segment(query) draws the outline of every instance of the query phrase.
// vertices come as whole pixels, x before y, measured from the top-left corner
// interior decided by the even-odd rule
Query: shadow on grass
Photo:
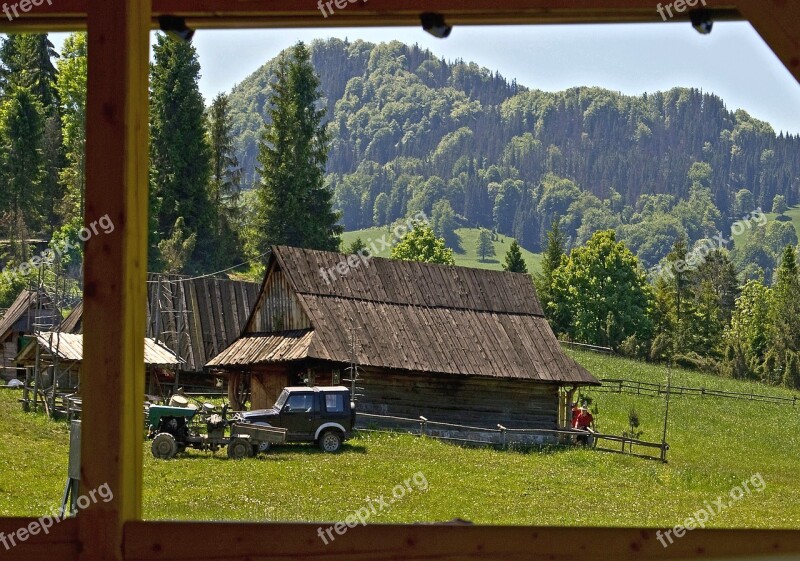
[[[332,454],[325,452],[313,444],[294,444],[273,446],[265,453],[260,453],[256,456],[246,459],[251,460],[255,459],[265,461],[292,461],[296,455],[317,456],[328,455],[367,454],[367,446],[345,442],[338,453]],[[222,448],[216,452],[193,450],[178,454],[174,459],[183,460],[213,460],[236,461],[228,458],[226,449]]]

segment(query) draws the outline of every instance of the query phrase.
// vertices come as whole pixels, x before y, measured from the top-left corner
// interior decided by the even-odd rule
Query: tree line
[[[206,275],[243,264],[257,277],[270,244],[286,244],[338,250],[340,229],[324,179],[329,143],[320,83],[303,43],[283,52],[276,63],[275,92],[266,105],[269,117],[259,130],[259,181],[243,190],[242,169],[236,153],[229,97],[221,93],[206,106],[199,90],[200,66],[194,46],[157,34],[150,71],[150,140],[149,271]],[[87,45],[85,33],[68,36],[58,54],[46,34],[7,35],[0,46],[0,237],[0,261],[7,270],[30,260],[39,245],[55,246],[66,239],[75,241],[83,225],[85,182],[85,144]],[[0,281],[0,305],[7,305],[21,289],[35,280],[40,271],[32,270],[28,274],[4,276]],[[59,270],[77,285],[80,281],[82,253],[78,243],[68,256],[59,254]]]

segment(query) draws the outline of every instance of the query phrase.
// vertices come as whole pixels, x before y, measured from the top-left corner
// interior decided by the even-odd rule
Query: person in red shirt
[[[574,424],[574,428],[582,430],[585,430],[590,427],[593,422],[593,417],[586,406],[580,408],[578,415],[575,418]]]
[[[593,417],[585,405],[580,408],[579,413],[574,422],[573,428],[583,431],[590,432],[593,421]],[[590,437],[587,433],[586,435],[577,435],[577,441],[585,445],[590,443]]]

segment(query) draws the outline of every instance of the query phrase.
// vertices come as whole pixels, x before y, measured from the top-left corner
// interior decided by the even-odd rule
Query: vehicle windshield
[[[278,409],[281,409],[287,400],[289,395],[289,392],[285,390],[284,389],[277,399],[275,403],[274,407]]]

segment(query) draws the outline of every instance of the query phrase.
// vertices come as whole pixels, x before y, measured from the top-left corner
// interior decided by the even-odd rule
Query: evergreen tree
[[[157,269],[160,262],[159,243],[162,239],[174,237],[177,219],[184,218],[180,233],[187,238],[194,234],[197,241],[191,254],[182,264],[182,272],[207,272],[216,267],[216,238],[214,234],[214,209],[209,198],[210,152],[206,137],[203,100],[198,87],[200,68],[195,48],[189,43],[175,41],[162,34],[158,34],[153,50],[154,62],[151,66],[151,187],[151,240],[150,267]]]
[[[211,156],[211,171],[209,189],[209,197],[215,211],[216,262],[220,265],[227,265],[239,262],[242,258],[239,234],[242,225],[240,204],[241,184],[241,171],[234,150],[232,134],[232,121],[229,111],[229,100],[225,94],[218,94],[213,101],[208,113],[208,140]]]
[[[528,273],[527,266],[522,256],[520,247],[516,240],[513,240],[505,256],[505,260],[503,264],[503,269],[509,272]]]
[[[37,141],[41,151],[42,175],[33,198],[37,205],[36,212],[27,212],[25,227],[33,233],[43,233],[47,238],[51,235],[58,219],[58,212],[62,189],[59,183],[59,171],[63,165],[62,140],[61,136],[58,93],[56,87],[56,69],[51,59],[58,57],[47,34],[14,34],[6,37],[0,47],[0,84],[7,96],[12,95],[15,89],[27,91],[38,101],[42,120],[40,137]]]
[[[771,383],[784,383],[788,385],[794,384],[797,355],[800,349],[800,282],[794,246],[787,246],[783,253],[780,266],[777,271],[777,278],[773,291],[772,305],[770,311],[769,348],[765,362],[764,381]]]
[[[277,64],[276,78],[268,110],[269,122],[265,125],[259,146],[260,181],[257,186],[258,202],[255,212],[255,230],[252,234],[258,251],[263,252],[271,245],[288,245],[334,251],[339,248],[341,227],[337,225],[338,216],[332,209],[332,193],[323,184],[323,176],[327,160],[328,136],[326,125],[322,123],[326,110],[320,107],[321,93],[319,89],[320,81],[310,61],[310,54],[304,43],[300,42],[288,52],[282,53]]]
[[[41,188],[45,173],[42,149],[44,123],[41,104],[36,97],[24,89],[14,86],[8,94],[0,107],[0,181],[4,186],[0,191],[0,206],[7,211],[4,228],[11,243],[11,256],[18,260],[24,260],[28,258],[27,240],[30,236],[30,229],[37,221],[43,200]]]
[[[773,200],[772,212],[782,216],[788,208],[785,197],[782,195],[776,195]]]
[[[539,298],[550,323],[556,333],[561,333],[565,330],[564,318],[554,317],[553,312],[564,308],[560,306],[550,306],[553,297],[551,292],[553,274],[560,265],[565,254],[565,241],[559,226],[559,220],[556,216],[552,223],[552,227],[547,236],[548,241],[546,249],[542,259],[541,273],[534,275],[534,280]]]
[[[741,294],[736,300],[736,306],[729,325],[725,332],[726,349],[723,370],[733,378],[758,378],[768,349],[769,323],[769,315],[772,308],[772,290],[765,286],[760,281],[750,281],[741,289]]]
[[[481,262],[485,262],[487,257],[495,255],[494,245],[492,241],[491,233],[485,229],[480,229],[477,240],[476,246],[476,250]]]
[[[59,57],[47,34],[32,34],[25,33],[8,35],[4,38],[0,47],[0,87],[6,96],[15,87],[24,88],[36,97],[42,106],[44,114],[48,114],[58,106],[58,95],[55,87],[57,71],[51,59]]]
[[[360,237],[357,237],[346,249],[345,247],[344,253],[349,255],[352,254],[356,254],[363,250],[367,249],[366,245]]]

